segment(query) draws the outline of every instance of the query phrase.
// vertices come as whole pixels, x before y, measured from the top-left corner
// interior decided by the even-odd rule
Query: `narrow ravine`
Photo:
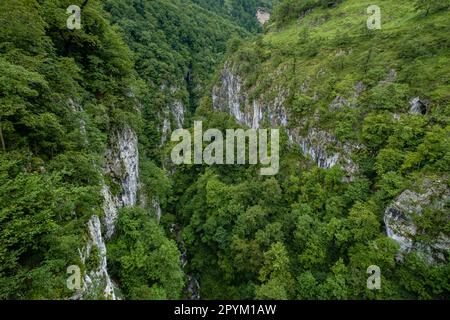
[[[183,270],[186,270],[189,262],[187,255],[187,251],[185,243],[182,238],[180,226],[181,225],[173,223],[170,228],[170,233],[175,236],[176,242],[179,250],[181,254],[180,257],[180,262]],[[200,300],[200,285],[198,281],[192,273],[185,273],[187,280],[186,285],[183,291],[186,298],[190,300]]]

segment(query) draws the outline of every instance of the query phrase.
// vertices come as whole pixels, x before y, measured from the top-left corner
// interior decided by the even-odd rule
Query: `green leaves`
[[[290,298],[293,293],[294,287],[294,281],[289,271],[289,258],[286,250],[282,243],[277,242],[273,244],[269,250],[264,255],[264,265],[260,272],[259,279],[263,284],[259,287],[257,287],[255,293],[257,299],[282,300],[286,300]]]
[[[43,18],[42,19],[40,8],[37,1],[33,0],[22,0],[18,1],[14,0],[6,0],[2,2],[2,9],[0,15],[0,30],[2,30],[0,37],[1,48],[12,46],[33,54],[40,52],[46,45],[45,28],[47,26]]]
[[[400,1],[382,13],[391,19],[382,24],[398,27],[363,38],[351,33],[364,27],[361,4],[331,0],[282,1],[265,33],[247,42],[233,35],[245,36],[249,34],[231,20],[252,31],[260,29],[253,16],[258,6],[271,6],[271,1],[161,0],[147,1],[91,0],[82,10],[82,30],[66,30],[66,0],[5,0],[0,15],[0,269],[0,298],[62,299],[72,294],[65,287],[66,266],[81,263],[78,250],[85,242],[86,217],[101,213],[100,174],[101,160],[109,132],[116,127],[131,126],[140,134],[142,199],[158,200],[165,213],[159,226],[149,209],[129,208],[120,212],[116,235],[108,246],[108,268],[128,299],[179,299],[185,284],[178,246],[164,230],[176,222],[177,241],[185,240],[188,263],[185,269],[200,281],[202,298],[319,299],[448,298],[448,265],[429,265],[413,253],[397,260],[398,246],[384,235],[382,220],[386,205],[419,177],[445,180],[450,162],[449,150],[446,19],[437,1],[416,1],[419,10],[429,15],[425,18],[411,16],[411,2]],[[158,166],[164,162],[161,128],[164,119],[172,130],[180,124],[169,109],[182,103],[186,122],[197,108],[224,53],[227,46],[250,99],[269,105],[278,98],[283,103],[292,132],[317,128],[333,135],[333,148],[341,145],[361,170],[349,174],[338,168],[319,169],[290,149],[284,160],[282,174],[267,180],[255,175],[252,168],[178,168],[172,176]],[[446,205],[440,208],[428,207],[415,219],[419,232],[416,239],[428,243],[449,229]],[[221,129],[234,125],[233,119],[210,109],[211,98],[204,98],[199,114]],[[366,289],[367,266],[378,265],[382,271],[382,290],[375,292]],[[426,114],[408,115],[409,100],[416,96],[431,100]],[[99,259],[89,259],[85,267],[94,269]],[[300,17],[299,26],[289,25]],[[404,13],[409,19],[396,19]]]
[[[407,84],[389,83],[376,86],[370,91],[369,96],[369,102],[370,106],[376,109],[381,110],[388,110],[392,111],[397,110],[404,110],[408,103],[408,92],[409,88]]]
[[[42,175],[38,173],[27,173],[23,172],[16,175],[11,172],[16,163],[0,154],[0,231],[0,281],[1,285],[0,296],[4,298],[16,298],[27,293],[21,281],[25,271],[42,258],[46,247],[43,240],[43,236],[53,232],[58,229],[56,219],[58,212],[57,194],[61,191],[58,186],[59,178],[55,175]],[[9,283],[8,277],[12,277],[18,283],[5,286],[3,284]]]
[[[127,298],[134,299],[179,299],[184,285],[184,276],[180,263],[180,254],[174,241],[167,239],[161,226],[158,225],[155,219],[142,209],[123,209],[120,214],[114,239],[108,245],[108,258],[114,275],[120,278],[124,292]]]
[[[1,247],[5,249],[18,248],[16,252],[18,254],[22,253],[29,248],[39,246],[34,240],[41,235],[54,229],[56,226],[54,219],[56,208],[55,193],[55,183],[56,177],[42,176],[36,173],[32,174],[22,173],[10,180],[6,173],[2,171],[0,176],[1,182],[0,196],[2,204],[0,223],[2,222]],[[46,185],[48,189],[42,189],[41,185]]]
[[[387,113],[372,113],[367,116],[364,120],[362,131],[362,136],[365,142],[369,148],[373,149],[377,149],[383,146],[384,143],[386,142],[393,131],[393,120],[391,115]]]
[[[364,243],[372,239],[376,238],[380,231],[380,224],[375,214],[374,214],[369,206],[361,203],[356,203],[352,208],[349,213],[347,223],[347,227],[353,241],[358,242]]]
[[[427,16],[429,13],[433,13],[448,8],[449,4],[444,0],[445,1],[437,0],[417,0],[415,1],[416,7],[417,9],[423,11]]]

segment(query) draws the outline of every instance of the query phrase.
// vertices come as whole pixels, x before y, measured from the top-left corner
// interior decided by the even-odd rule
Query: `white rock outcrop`
[[[445,252],[450,250],[450,236],[442,233],[437,237],[434,237],[433,241],[423,242],[415,240],[418,235],[423,235],[421,229],[419,231],[413,217],[421,216],[426,208],[431,206],[436,209],[443,208],[447,205],[450,198],[449,190],[444,186],[438,182],[428,187],[426,191],[421,193],[407,190],[400,194],[396,200],[386,209],[384,216],[384,221],[386,228],[387,236],[397,242],[400,246],[400,255],[414,250],[424,257],[429,263],[441,262],[445,261]],[[447,218],[450,220],[450,213]],[[432,199],[438,197],[434,201]]]
[[[87,225],[88,229],[88,239],[86,245],[80,252],[80,258],[86,269],[83,276],[83,284],[82,289],[73,296],[72,299],[81,299],[92,298],[97,299],[100,295],[104,298],[113,300],[118,299],[117,290],[108,272],[107,263],[106,240],[113,235],[119,210],[124,207],[129,207],[136,206],[139,186],[139,163],[138,140],[134,131],[131,128],[125,127],[121,129],[114,131],[109,140],[109,144],[105,156],[104,178],[110,180],[113,186],[103,183],[101,191],[104,200],[103,207],[104,215],[102,220],[96,214],[90,218]],[[92,270],[87,270],[90,266],[86,265],[88,260],[99,262],[94,266]]]
[[[105,156],[106,160],[105,173],[111,180],[114,185],[115,192],[110,191],[112,188],[106,184],[103,185],[102,192],[104,199],[104,221],[106,238],[110,238],[114,232],[114,227],[117,217],[118,211],[124,207],[131,207],[136,205],[139,185],[139,161],[138,140],[134,131],[127,127],[119,131],[114,132],[110,139],[110,146],[107,151]]]
[[[270,19],[271,15],[270,12],[263,8],[258,8],[256,13],[256,17],[260,24],[263,25],[267,23]]]
[[[421,97],[416,97],[410,100],[410,111],[408,111],[412,114],[426,114],[428,111],[428,101],[426,101],[419,98]]]
[[[213,109],[227,112],[236,119],[236,121],[251,128],[256,129],[260,128],[263,122],[269,124],[272,128],[281,127],[285,128],[287,134],[290,142],[298,145],[305,155],[309,156],[319,167],[327,169],[339,164],[350,175],[354,174],[359,170],[351,158],[351,153],[360,147],[355,145],[341,143],[329,132],[313,128],[308,130],[307,134],[300,134],[302,128],[293,126],[289,121],[290,117],[289,113],[285,107],[285,101],[289,92],[284,88],[277,88],[278,94],[269,103],[262,97],[258,97],[252,100],[249,97],[249,93],[244,91],[243,86],[243,80],[238,76],[230,63],[226,63],[221,73],[219,81],[212,89],[212,97]],[[357,83],[354,89],[354,93],[349,102],[343,98],[336,99],[330,108],[339,108],[343,105],[349,105],[353,106],[357,98],[364,89],[363,83]],[[304,83],[301,88],[306,87]]]

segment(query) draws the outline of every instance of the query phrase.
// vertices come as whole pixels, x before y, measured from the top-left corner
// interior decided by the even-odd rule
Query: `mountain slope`
[[[200,7],[189,1],[181,1],[177,0],[169,1],[158,0],[147,2],[136,0],[121,1],[109,0],[105,2],[105,8],[111,15],[111,20],[123,30],[125,40],[136,56],[136,71],[145,82],[147,93],[146,97],[148,108],[144,108],[143,112],[145,124],[145,135],[149,143],[148,149],[154,149],[153,156],[158,156],[161,144],[167,141],[170,131],[174,128],[180,128],[195,109],[200,97],[204,95],[206,86],[210,82],[213,71],[220,62],[225,51],[227,42],[231,36],[244,36],[249,35],[245,30],[234,25],[228,20]]]
[[[367,30],[369,0],[283,0],[274,8],[272,19],[264,28],[264,34],[251,34],[260,29],[253,14],[259,6],[270,8],[276,2],[260,0],[105,0],[6,0],[0,13],[0,239],[0,299],[445,299],[449,299],[449,158],[449,48],[448,1],[380,1],[382,30]],[[193,119],[203,120],[204,128],[281,128],[280,173],[273,177],[261,177],[257,166],[174,166],[170,160],[170,134],[176,128],[189,127]],[[67,29],[67,7],[75,2],[81,7],[81,30]],[[381,288],[373,291],[368,284],[368,271],[380,269]]]
[[[124,296],[133,298],[180,297],[184,277],[179,265],[179,253],[175,242],[168,240],[161,226],[153,223],[154,217],[169,197],[170,183],[162,170],[150,160],[152,144],[159,148],[161,138],[154,138],[147,132],[159,134],[158,127],[164,112],[170,113],[172,100],[182,101],[187,108],[178,112],[188,114],[190,94],[194,101],[232,34],[245,32],[227,21],[193,5],[180,2],[153,1],[144,7],[142,1],[114,2],[80,1],[82,29],[69,31],[66,26],[68,1],[6,1],[0,16],[0,62],[2,69],[0,83],[1,191],[1,216],[0,297],[5,298],[61,299],[71,296],[89,298],[115,298],[120,294],[111,279],[120,280]],[[115,259],[117,248],[127,239],[126,228],[129,216],[133,217],[133,223],[152,229],[152,237],[142,234],[139,239],[153,245],[141,254],[156,256],[145,265],[161,263],[168,272],[157,277],[155,269],[146,272],[153,280],[139,278],[141,285],[129,287],[136,280],[129,271],[123,279],[116,278],[122,274],[121,263]],[[82,277],[79,290],[75,294],[66,286],[67,272],[69,266],[78,267]],[[113,236],[111,258],[107,260],[106,242]],[[128,245],[129,252],[120,251],[119,256],[134,255],[138,249]],[[131,209],[122,215],[121,209],[139,205],[146,209]],[[111,23],[122,22],[123,30],[111,25]],[[32,27],[26,29],[27,21],[33,21]],[[114,15],[108,15],[102,5]],[[174,98],[173,87],[178,91]],[[168,281],[161,283],[162,276]]]
[[[158,223],[162,213],[168,211],[172,183],[166,172],[158,166],[162,157],[160,150],[168,138],[172,129],[183,126],[202,95],[214,69],[220,62],[229,38],[234,35],[245,36],[248,32],[219,16],[188,1],[95,1],[61,1],[7,0],[0,15],[0,62],[2,73],[0,80],[1,213],[0,298],[52,299],[71,298],[77,299],[120,298],[146,299],[181,298],[185,277],[180,265],[180,253],[172,235]],[[81,9],[81,30],[69,30],[66,25],[68,5],[77,4]],[[78,287],[73,290],[67,286],[68,267],[75,276],[79,271]],[[130,235],[132,227],[148,231]],[[141,259],[133,264],[127,260],[137,256]],[[144,251],[137,243],[147,243]],[[27,21],[35,22],[27,29]]]
[[[256,13],[259,8],[270,9],[278,3],[278,0],[244,0],[246,1],[238,0],[191,0],[200,6],[225,17],[231,18],[231,20],[250,31],[258,31],[262,28],[256,18]]]
[[[380,1],[382,30],[367,30],[369,1],[286,1],[278,7],[266,33],[249,42],[233,44],[234,51],[217,77],[209,97],[204,99],[197,113],[207,126],[225,129],[237,122],[240,126],[257,128],[280,127],[284,133],[281,172],[276,178],[262,179],[253,168],[205,168],[181,196],[179,214],[186,227],[184,231],[192,270],[200,279],[202,298],[335,299],[449,298],[448,282],[449,216],[448,204],[449,132],[449,45],[448,4],[438,4],[430,9],[416,6],[417,1]],[[366,287],[367,269],[374,265],[381,268],[382,290],[371,290]],[[180,174],[180,181],[194,172]]]

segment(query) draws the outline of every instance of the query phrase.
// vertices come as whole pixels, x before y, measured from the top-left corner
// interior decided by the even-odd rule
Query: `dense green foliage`
[[[108,23],[103,14],[98,2],[92,0],[85,9],[85,29],[75,35],[65,28],[67,1],[9,1],[3,1],[0,16],[0,63],[2,72],[0,78],[0,132],[2,143],[1,162],[1,214],[0,297],[5,298],[60,298],[70,294],[65,285],[67,265],[80,263],[77,248],[84,243],[86,218],[101,212],[98,165],[105,145],[106,131],[123,119],[132,118],[126,115],[133,109],[134,101],[125,99],[123,93],[133,84],[132,63],[130,52],[118,34]],[[85,136],[80,129],[81,122],[85,123]],[[84,110],[76,110],[81,103],[85,106]]]
[[[1,189],[0,298],[62,298],[72,294],[66,287],[66,267],[73,264],[82,265],[78,251],[87,239],[86,221],[94,214],[102,216],[102,201],[100,191],[102,180],[100,169],[109,134],[117,128],[130,126],[139,133],[142,150],[140,162],[143,191],[149,199],[155,196],[165,209],[171,192],[171,182],[149,157],[159,164],[160,125],[163,111],[175,100],[181,100],[188,110],[193,109],[226,48],[226,42],[234,34],[244,36],[246,32],[226,19],[186,1],[78,1],[63,1],[7,0],[2,5],[0,16],[0,125]],[[149,239],[146,234],[134,235],[146,245],[160,247],[157,255],[164,254],[175,266],[159,278],[149,272],[138,288],[132,288],[134,271],[120,260],[114,268],[114,273],[123,284],[125,297],[140,298],[176,298],[180,296],[183,280],[176,266],[179,254],[158,226],[142,220],[143,225],[160,235]],[[68,30],[66,7],[77,3],[82,10],[81,30]],[[120,243],[133,240],[125,227],[126,222],[122,219],[118,237]],[[88,260],[85,267],[89,269],[91,264]]]
[[[382,30],[366,29],[366,9],[373,2],[357,0],[151,0],[3,0],[0,13],[0,299],[66,299],[74,293],[66,287],[66,267],[78,264],[84,273],[98,267],[97,247],[89,260],[83,262],[79,252],[88,240],[86,221],[93,215],[103,216],[102,183],[111,183],[101,171],[109,139],[115,129],[130,127],[139,135],[140,206],[120,210],[114,235],[107,244],[108,270],[125,299],[186,299],[183,290],[191,277],[199,280],[202,299],[450,299],[450,266],[447,252],[444,263],[430,263],[414,250],[399,259],[399,245],[386,236],[383,216],[387,207],[406,189],[421,191],[430,180],[448,186],[450,113],[448,1],[378,0],[382,13]],[[262,177],[254,166],[171,166],[167,160],[171,145],[164,143],[163,123],[168,119],[173,130],[179,124],[174,106],[181,104],[184,109],[184,126],[188,128],[192,119],[202,119],[206,127],[224,129],[240,127],[228,114],[211,109],[210,87],[226,58],[234,66],[251,98],[270,103],[285,88],[285,106],[289,113],[288,128],[315,128],[332,133],[338,143],[355,145],[350,158],[360,169],[351,176],[341,168],[321,169],[282,134],[281,171],[276,177]],[[442,234],[450,235],[449,202],[437,205],[433,201],[415,221],[419,230],[415,240],[430,244]],[[66,7],[77,3],[82,9],[82,29],[68,31]],[[370,290],[366,288],[367,266],[376,265],[382,269],[382,290]],[[274,15],[262,34],[251,34],[262,30],[254,16],[257,7],[273,8]],[[428,103],[422,113],[409,113],[409,101],[416,96]],[[154,198],[163,209],[161,223],[155,217]],[[348,102],[335,109],[329,107],[338,96]],[[187,266],[180,263],[182,249],[186,249]],[[362,84],[364,89],[356,95],[355,84]],[[104,298],[100,293],[86,298]]]
[[[449,298],[449,263],[430,264],[414,251],[398,260],[398,245],[386,236],[383,220],[385,210],[403,190],[415,190],[426,181],[440,181],[448,188],[448,169],[450,165],[448,59],[448,13],[441,4],[424,16],[422,6],[416,7],[414,1],[381,1],[383,29],[376,32],[367,31],[365,10],[371,3],[367,1],[285,1],[278,7],[265,35],[243,44],[236,43],[230,59],[241,78],[250,97],[269,104],[280,94],[280,88],[287,89],[285,106],[289,111],[289,129],[304,123],[304,129],[315,128],[331,132],[339,142],[359,146],[350,156],[360,170],[349,181],[347,173],[337,168],[321,169],[299,153],[294,146],[284,143],[281,172],[276,178],[262,179],[253,168],[246,169],[196,168],[187,172],[177,172],[175,186],[185,183],[187,190],[179,189],[182,201],[177,204],[189,250],[190,269],[201,281],[201,294],[203,298],[280,299],[409,299]],[[428,241],[440,234],[449,234],[448,201],[440,207],[430,206],[416,222],[419,229],[417,240]],[[226,128],[228,116],[210,110],[211,101],[206,99],[197,114],[212,127]],[[382,269],[382,289],[373,291],[366,288],[366,269],[372,264]],[[417,114],[409,113],[409,101],[418,96],[428,102],[427,110]],[[347,102],[336,108],[329,107],[338,96]],[[363,89],[360,93],[355,94],[358,82]]]
[[[133,299],[175,299],[180,298],[180,294],[183,288],[183,283],[184,276],[180,264],[179,252],[175,242],[166,238],[164,231],[157,223],[155,218],[151,217],[141,209],[126,209],[120,214],[117,224],[116,236],[108,246],[110,269],[113,275],[120,279],[120,285],[126,297]]]
[[[167,1],[163,0],[147,1],[130,0],[126,1],[118,0],[107,0],[104,7],[111,15],[111,20],[123,30],[125,40],[134,53],[136,60],[136,70],[144,82],[143,87],[145,103],[142,111],[144,120],[143,131],[148,144],[145,149],[148,153],[156,158],[160,154],[159,150],[164,119],[169,117],[172,127],[176,127],[176,121],[167,111],[175,102],[180,102],[188,111],[185,116],[189,118],[189,111],[194,111],[200,97],[205,94],[205,89],[211,78],[213,71],[220,62],[228,40],[233,35],[247,35],[244,30],[234,25],[229,21],[195,5],[189,1]]]
[[[258,8],[269,10],[279,2],[278,0],[192,0],[197,4],[207,9],[217,13],[236,22],[236,23],[250,31],[259,31],[261,27],[255,18],[255,14]]]

